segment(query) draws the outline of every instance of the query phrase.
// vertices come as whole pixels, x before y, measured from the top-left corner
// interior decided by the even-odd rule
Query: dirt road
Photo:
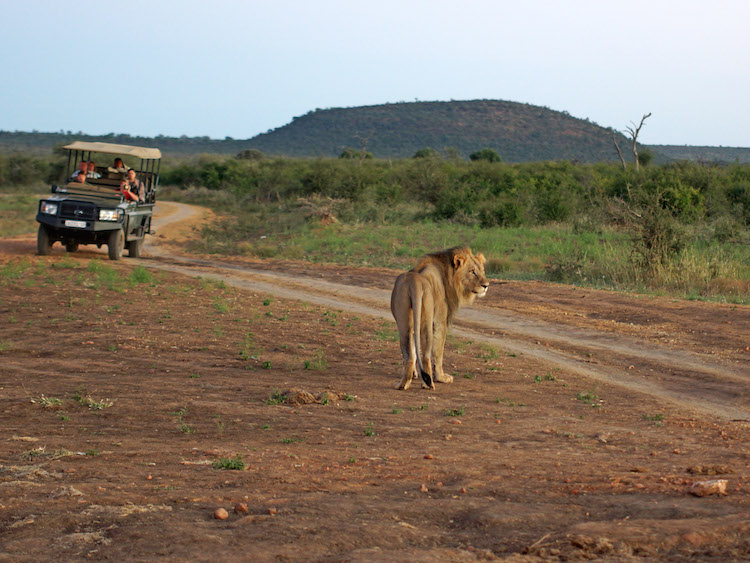
[[[454,335],[482,342],[510,353],[527,355],[577,372],[595,380],[618,385],[677,404],[687,412],[694,410],[730,420],[750,421],[750,332],[750,308],[717,305],[683,304],[676,311],[668,299],[640,298],[568,287],[564,306],[556,311],[550,311],[557,296],[545,299],[543,293],[550,285],[524,283],[493,286],[486,299],[460,313],[453,329]],[[233,286],[386,319],[392,319],[389,309],[390,288],[381,288],[391,283],[397,272],[371,271],[370,276],[359,270],[357,279],[345,283],[330,281],[341,276],[339,271],[320,272],[318,268],[287,267],[282,273],[283,265],[260,266],[238,259],[220,261],[177,256],[175,245],[164,246],[152,243],[146,247],[148,254],[157,259],[144,261],[144,265],[186,274],[217,278]],[[154,229],[173,233],[187,222],[193,224],[201,210],[184,204],[160,204]],[[517,306],[513,312],[504,306],[520,292],[528,292],[527,298],[536,309],[532,311]],[[609,326],[601,327],[601,318],[609,320]],[[664,331],[668,323],[677,333]],[[682,338],[681,332],[698,336]],[[538,307],[546,301],[547,311]]]
[[[605,292],[544,283],[494,283],[487,298],[460,313],[446,349],[446,368],[456,380],[435,390],[396,391],[401,363],[387,301],[396,272],[384,269],[188,255],[180,251],[205,209],[160,202],[143,260],[107,261],[105,250],[86,248],[69,255],[56,244],[51,256],[36,256],[33,235],[0,241],[0,562],[48,559],[315,561],[417,561],[684,560],[741,561],[750,559],[750,437],[748,390],[750,308]],[[712,481],[714,489],[695,488]]]

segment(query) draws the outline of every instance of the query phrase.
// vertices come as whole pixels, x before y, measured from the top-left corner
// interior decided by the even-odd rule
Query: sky
[[[245,139],[281,126],[312,110],[400,102],[499,99],[543,106],[622,131],[651,112],[638,137],[641,143],[750,147],[750,31],[750,0],[631,0],[623,3],[604,0],[381,0],[366,2],[351,0],[146,0],[118,1],[0,0],[0,131],[111,133]]]

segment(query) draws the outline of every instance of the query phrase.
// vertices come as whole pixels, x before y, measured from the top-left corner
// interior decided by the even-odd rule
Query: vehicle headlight
[[[117,221],[119,217],[119,210],[115,209],[99,209],[99,220],[104,221]]]
[[[58,211],[58,204],[54,203],[46,202],[41,203],[40,211],[45,214],[56,215]]]

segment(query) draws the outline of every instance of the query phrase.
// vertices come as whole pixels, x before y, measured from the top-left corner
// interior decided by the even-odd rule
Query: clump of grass
[[[282,438],[281,441],[282,444],[288,444],[297,443],[305,441],[305,438],[300,437],[296,436],[292,436],[290,437]]]
[[[274,389],[267,399],[264,401],[268,405],[277,405],[283,403],[286,398],[285,394],[277,389]]]
[[[486,361],[497,359],[499,356],[499,352],[494,348],[488,345],[484,344],[481,347],[481,353],[477,357]]]
[[[456,417],[464,415],[466,411],[466,407],[467,406],[463,405],[462,406],[454,409],[447,409],[442,412],[446,416]]]
[[[154,284],[156,280],[155,276],[147,269],[141,265],[139,265],[131,272],[128,278],[129,282],[137,284]]]
[[[539,383],[543,381],[556,381],[555,377],[548,373],[543,377],[538,375],[534,377],[534,383]]]
[[[375,335],[378,340],[395,342],[399,340],[399,335],[398,331],[390,328],[384,328],[376,331]]]
[[[89,262],[86,270],[94,275],[94,279],[85,281],[84,284],[97,289],[102,286],[109,290],[121,292],[124,290],[121,276],[119,272],[112,267],[103,263],[100,260],[96,259]]]
[[[0,270],[0,282],[6,284],[13,280],[19,279],[23,277],[26,270],[30,267],[30,263],[26,259],[19,261],[11,261],[4,265]]]
[[[215,298],[213,304],[214,308],[218,313],[223,314],[229,312],[229,305],[225,299]]]
[[[577,393],[575,397],[578,400],[584,403],[593,407],[600,407],[601,400],[596,392],[596,387],[595,387],[585,392]]]
[[[663,426],[663,421],[666,416],[662,413],[658,413],[651,415],[644,413],[642,416],[645,421],[653,422],[655,426]]]
[[[74,401],[92,410],[101,410],[113,406],[114,401],[107,398],[102,399],[97,401],[97,400],[92,399],[90,395],[85,393],[83,390],[77,390],[72,397]]]
[[[517,406],[521,407],[526,406],[528,406],[528,404],[514,401],[506,397],[496,397],[494,401],[494,402],[499,404],[501,403],[512,407]]]
[[[374,426],[372,422],[365,427],[364,431],[364,435],[370,437],[374,436],[375,435]]]
[[[304,369],[323,371],[328,368],[328,361],[325,355],[325,352],[321,349],[317,349],[315,358],[311,360],[304,360]]]
[[[44,408],[54,408],[62,406],[62,400],[58,398],[54,397],[46,397],[45,395],[41,395],[38,399],[31,399],[32,403],[41,405]]]
[[[246,466],[239,453],[235,457],[231,458],[220,458],[212,463],[212,468],[219,470],[236,470],[240,471],[245,470]]]
[[[28,461],[33,461],[37,459],[56,459],[73,455],[69,450],[63,449],[48,451],[46,450],[46,446],[41,446],[27,451],[20,454],[21,459]]]
[[[180,430],[184,433],[193,434],[197,431],[182,419],[188,412],[188,407],[184,406],[179,410],[172,413],[176,417],[179,424]]]

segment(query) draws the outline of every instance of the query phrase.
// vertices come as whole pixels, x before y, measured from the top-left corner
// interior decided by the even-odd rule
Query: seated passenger
[[[79,163],[79,167],[71,176],[71,181],[76,181],[77,177],[81,171],[85,177],[88,173],[88,164],[86,161],[82,161]]]
[[[125,181],[127,184],[130,192],[136,195],[137,201],[144,202],[145,200],[145,188],[143,182],[139,181],[134,170],[130,169],[127,173],[127,178]]]
[[[126,173],[129,169],[124,163],[122,159],[118,157],[114,159],[113,166],[109,167],[108,171],[113,172]]]
[[[127,180],[123,179],[120,184],[120,186],[117,191],[123,194],[126,201],[138,201],[138,196],[131,191],[130,186]]]
[[[88,178],[92,178],[96,179],[101,178],[101,174],[99,174],[96,170],[95,162],[92,160],[87,163],[87,173],[86,175]]]
[[[86,183],[86,173],[81,170],[80,170],[73,176],[72,181],[77,183],[84,184]]]

